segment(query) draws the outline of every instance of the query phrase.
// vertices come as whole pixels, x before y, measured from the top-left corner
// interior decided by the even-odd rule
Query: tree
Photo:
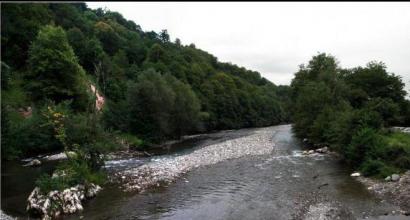
[[[159,35],[160,40],[164,43],[168,43],[170,40],[170,38],[167,30],[165,29],[161,31]]]
[[[102,58],[104,56],[104,52],[101,43],[98,39],[94,37],[88,39],[85,34],[78,28],[74,27],[67,31],[67,35],[70,45],[72,46],[81,66],[89,73],[94,73],[94,65],[98,63]]]
[[[181,46],[182,44],[180,39],[178,38],[175,39],[175,43],[177,46]]]
[[[166,53],[163,47],[159,44],[154,44],[150,49],[148,52],[148,57],[147,55],[148,61],[155,63],[156,62],[163,61],[165,57],[165,53]]]
[[[95,32],[97,37],[101,42],[103,46],[105,52],[106,52],[110,55],[114,55],[117,50],[120,49],[120,38],[113,28],[108,24],[102,21],[98,21],[94,26]]]
[[[61,27],[56,27],[48,25],[40,30],[37,37],[31,46],[29,52],[29,71],[26,76],[28,80],[27,88],[33,99],[38,101],[48,99],[52,100],[58,103],[62,101],[71,99],[74,100],[74,105],[79,109],[86,109],[88,99],[86,87],[85,74],[68,42],[65,32]]]
[[[202,92],[207,100],[204,107],[206,111],[210,112],[210,121],[208,126],[212,129],[220,129],[237,128],[242,126],[238,122],[239,119],[238,110],[240,106],[236,92],[237,89],[234,81],[231,77],[224,73],[218,73],[212,77],[209,81],[205,82],[201,87]]]
[[[198,127],[200,118],[200,103],[194,92],[192,90],[190,86],[180,81],[168,73],[165,77],[167,82],[171,87],[175,94],[175,98],[171,112],[171,124],[173,127],[173,133],[175,137],[179,137],[190,132],[196,131]]]
[[[169,74],[164,76],[154,70],[150,69],[139,74],[136,83],[131,85],[129,89],[127,102],[128,102],[130,129],[132,132],[144,137],[148,138],[153,141],[160,141],[169,138],[177,138],[183,135],[196,130],[199,124],[200,110],[200,104],[195,94],[190,87]]]
[[[161,74],[151,69],[140,74],[135,84],[133,84],[129,87],[128,100],[131,117],[130,118],[130,130],[137,134],[152,140],[161,140],[171,135],[172,131],[170,122],[171,118],[170,109],[173,109],[173,106],[175,98],[175,94],[172,89],[161,75]]]
[[[389,98],[396,102],[403,102],[405,98],[406,92],[404,89],[404,84],[401,79],[401,77],[387,72],[385,64],[380,62],[369,62],[365,68],[361,67],[355,68],[346,76],[346,80],[352,87],[365,93],[366,99],[378,97],[383,98]]]
[[[2,60],[17,69],[25,65],[28,55],[28,50],[30,43],[35,37],[42,25],[45,25],[50,23],[52,19],[51,13],[48,9],[48,4],[37,4],[29,3],[25,4],[3,3],[1,6],[1,28],[2,26],[1,40]]]

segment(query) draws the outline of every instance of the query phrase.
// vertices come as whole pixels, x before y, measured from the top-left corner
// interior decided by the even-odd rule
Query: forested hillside
[[[410,169],[410,135],[401,133],[394,133],[387,129],[393,126],[410,126],[410,101],[405,99],[406,92],[401,78],[395,74],[387,72],[385,64],[377,62],[371,62],[365,67],[360,67],[349,69],[345,69],[339,66],[335,58],[326,54],[319,54],[311,59],[307,65],[302,65],[291,84],[292,92],[292,118],[294,122],[294,130],[299,137],[307,139],[317,146],[329,145],[332,149],[341,153],[349,164],[359,169],[366,175],[376,175],[384,178],[393,173]]]
[[[264,78],[259,73],[228,63],[219,62],[216,57],[198,48],[193,44],[186,45],[178,39],[172,43],[166,29],[159,33],[143,31],[140,26],[124,18],[121,14],[100,9],[92,10],[82,3],[74,4],[1,4],[2,86],[2,157],[10,158],[58,150],[64,147],[71,149],[80,146],[90,153],[99,153],[117,137],[124,137],[136,145],[142,144],[139,138],[146,142],[158,142],[187,134],[212,130],[273,125],[288,120],[288,116],[281,101],[288,92],[288,87],[278,87]],[[101,112],[94,109],[95,94],[89,87],[94,84],[105,100]],[[52,122],[61,120],[61,124]]]

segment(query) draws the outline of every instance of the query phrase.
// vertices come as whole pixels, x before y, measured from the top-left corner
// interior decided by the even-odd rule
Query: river
[[[116,161],[109,161],[107,169],[112,172],[137,168],[143,164],[148,164],[164,158],[175,158],[200,152],[219,144],[245,137],[252,137],[254,133],[264,129],[274,149],[266,154],[250,154],[191,169],[168,185],[151,188],[140,193],[134,192],[125,192],[116,184],[109,185],[95,198],[84,203],[84,212],[60,218],[64,219],[162,219],[170,220],[193,219],[320,219],[326,215],[333,215],[342,219],[407,219],[408,217],[389,214],[399,208],[370,194],[364,186],[349,175],[352,171],[333,156],[317,154],[308,156],[300,154],[303,147],[300,141],[293,136],[290,124],[267,128],[245,129],[213,133],[181,144],[177,151],[173,151],[169,154],[145,159],[136,159]],[[27,198],[33,180],[30,176],[36,176],[35,168],[15,168],[20,165],[13,164],[5,167],[2,173],[2,210],[15,216],[25,216],[24,211],[25,203],[23,198]],[[29,176],[24,179],[17,171]],[[28,169],[35,170],[29,174]]]

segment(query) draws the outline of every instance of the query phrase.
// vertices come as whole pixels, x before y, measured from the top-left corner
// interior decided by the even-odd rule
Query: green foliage
[[[105,51],[110,55],[113,55],[119,48],[120,47],[119,42],[119,36],[111,26],[111,25],[105,22],[101,21],[98,21],[94,26],[95,32],[97,37],[101,42]]]
[[[391,175],[391,174],[398,173],[398,169],[395,168],[391,166],[387,165],[383,162],[379,160],[375,160],[369,159],[370,160],[366,160],[361,166],[360,169],[364,176],[375,176],[380,178],[384,178]]]
[[[139,138],[134,135],[127,133],[122,133],[119,137],[123,143],[123,144],[127,146],[131,149],[135,149],[134,150],[141,148],[144,144],[144,142],[143,140]]]
[[[62,149],[62,145],[55,139],[53,129],[51,126],[46,125],[47,121],[45,117],[36,109],[34,109],[31,117],[25,119],[19,114],[11,110],[4,107],[2,110],[2,120],[4,120],[4,124],[2,124],[2,157],[8,159],[12,159],[18,156],[28,156]]]
[[[64,178],[53,178],[47,174],[43,174],[36,180],[35,185],[39,187],[42,192],[47,193],[54,190],[62,190],[71,186],[69,182]]]
[[[40,100],[49,99],[58,103],[65,100],[73,99],[79,109],[85,109],[88,99],[84,80],[85,74],[67,40],[65,32],[62,28],[47,25],[41,29],[37,37],[30,48],[29,55],[29,71],[26,76],[29,81],[27,88],[34,100]]]
[[[98,121],[98,116],[95,112],[82,114],[81,113],[75,114],[70,114],[67,103],[61,103],[55,106],[53,105],[48,106],[46,111],[41,112],[47,120],[46,125],[50,125],[53,129],[55,138],[63,145],[65,151],[73,151],[77,153],[77,158],[72,158],[81,162],[86,162],[90,168],[90,169],[97,170],[103,165],[103,160],[102,155],[115,148],[112,135],[105,132]]]
[[[53,177],[47,174],[43,174],[36,180],[35,184],[39,187],[42,192],[47,193],[54,190],[63,190],[70,187],[74,186],[78,184],[82,184],[86,186],[91,183],[96,184],[104,184],[106,181],[106,176],[103,172],[99,171],[96,172],[90,169],[88,165],[85,162],[70,160],[59,165],[55,171],[56,176]]]
[[[403,170],[407,170],[410,169],[410,136],[409,134],[394,132],[396,133],[389,134],[385,136],[386,143],[387,143],[385,148],[383,149],[382,154],[386,161],[390,161],[392,165]]]
[[[377,157],[377,155],[372,155],[383,145],[382,138],[375,129],[364,127],[357,131],[352,138],[351,142],[346,148],[346,152],[344,152],[347,159],[351,164],[356,165],[360,165],[366,158]]]
[[[200,108],[198,100],[189,86],[181,82],[171,75],[167,75],[163,76],[159,73],[152,70],[148,70],[140,74],[136,83],[131,85],[128,93],[127,104],[129,107],[129,129],[134,133],[152,140],[159,140],[165,137],[178,137],[195,129],[199,121],[199,112]]]
[[[330,144],[333,149],[339,151],[352,166],[361,170],[366,175],[372,175],[380,177],[384,177],[400,170],[408,169],[410,159],[407,146],[406,139],[400,136],[392,137],[383,133],[383,127],[401,124],[405,121],[405,114],[409,111],[401,79],[393,74],[387,73],[384,64],[371,62],[364,68],[360,67],[349,70],[342,69],[338,66],[335,58],[325,54],[314,56],[307,66],[302,65],[292,81],[291,90],[292,102],[291,106],[294,123],[294,130],[298,136],[307,138],[314,143],[323,144]]]
[[[48,4],[36,4],[34,3],[22,4],[5,3],[1,5],[1,24],[2,28],[1,39],[2,61],[16,68],[20,68],[26,64],[26,60],[28,56],[28,49],[31,42],[37,34],[40,27],[50,23],[52,19],[50,11],[48,9]]]

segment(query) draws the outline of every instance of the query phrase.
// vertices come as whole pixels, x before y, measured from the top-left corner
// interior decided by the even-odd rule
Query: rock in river
[[[100,186],[94,184],[90,184],[86,186],[82,185],[77,185],[73,187],[65,189],[61,191],[51,191],[47,194],[45,194],[37,187],[33,190],[28,199],[27,211],[35,215],[41,216],[42,219],[51,219],[52,217],[56,217],[62,214],[70,214],[79,211],[83,210],[83,207],[81,201],[87,198],[93,197],[101,190]]]
[[[32,160],[26,164],[22,166],[37,166],[41,165],[41,161],[37,159],[34,159]]]
[[[391,180],[395,182],[399,180],[400,178],[401,177],[397,174],[392,174],[391,179]]]
[[[362,175],[358,172],[355,172],[351,174],[351,177],[358,177]]]

